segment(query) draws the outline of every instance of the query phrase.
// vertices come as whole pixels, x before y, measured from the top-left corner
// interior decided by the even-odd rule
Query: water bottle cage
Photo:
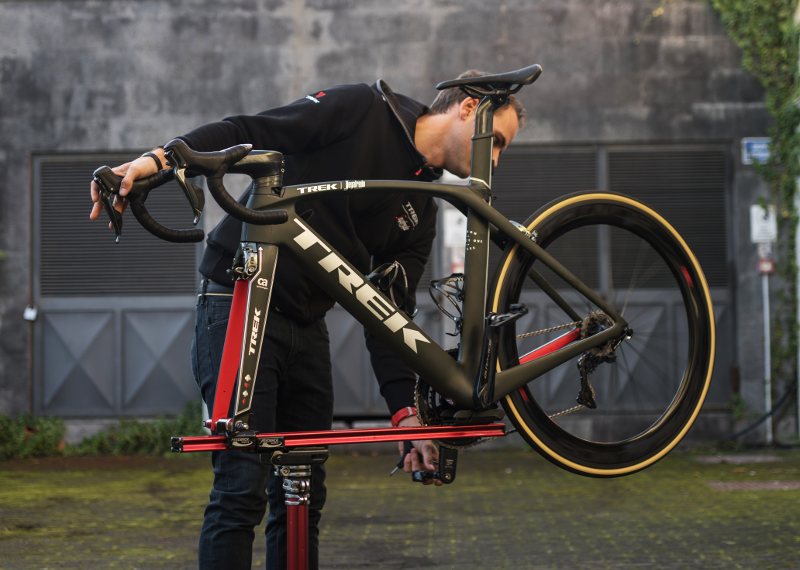
[[[404,308],[408,298],[408,286],[406,273],[402,265],[399,262],[395,261],[390,263],[383,263],[365,278],[388,296],[392,302],[398,309],[402,309],[413,319],[418,312],[418,308],[411,312]],[[395,297],[395,290],[399,292]],[[402,280],[397,279],[402,275]]]

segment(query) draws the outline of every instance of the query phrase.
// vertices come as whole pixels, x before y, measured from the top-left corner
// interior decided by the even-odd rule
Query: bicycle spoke
[[[630,298],[630,296],[636,283],[636,278],[638,273],[638,269],[641,261],[641,255],[643,251],[645,242],[640,242],[639,251],[637,254],[637,260],[634,269],[630,285],[629,286],[625,300],[622,311],[620,315],[624,316],[625,311]]]
[[[655,373],[654,376],[660,380],[663,380],[663,370],[661,370],[651,362],[649,358],[645,356],[643,352],[638,350],[632,346],[628,347],[639,356],[640,362],[642,362]],[[647,389],[647,391],[651,397],[655,395]],[[622,354],[624,355],[624,351]],[[625,356],[622,357],[626,358]]]
[[[629,373],[629,379],[625,386],[631,385],[632,389],[632,393],[636,404],[636,410],[642,410],[643,408],[642,403],[637,386],[637,384],[634,380],[632,369]],[[623,354],[623,357],[627,363],[627,359]],[[622,397],[622,390],[620,393],[620,397]],[[626,368],[630,369],[629,364]]]

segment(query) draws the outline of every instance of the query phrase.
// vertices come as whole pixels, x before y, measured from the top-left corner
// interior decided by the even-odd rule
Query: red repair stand
[[[172,451],[181,452],[219,451],[230,449],[261,453],[263,462],[274,466],[276,475],[282,476],[287,508],[287,570],[308,570],[308,509],[311,487],[311,465],[324,463],[328,457],[327,446],[344,444],[442,439],[451,440],[506,436],[506,426],[500,422],[486,425],[447,426],[406,428],[389,428],[354,430],[281,433],[262,433],[246,432],[231,436],[218,435],[172,438]],[[414,480],[437,478],[449,484],[455,479],[456,451],[440,447],[439,473],[414,472]]]

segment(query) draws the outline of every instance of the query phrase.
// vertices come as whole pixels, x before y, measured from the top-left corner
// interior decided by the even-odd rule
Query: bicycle
[[[174,438],[174,450],[237,449],[276,454],[287,448],[287,439],[277,434],[257,434],[249,429],[249,411],[278,253],[287,254],[339,304],[409,364],[419,376],[415,397],[421,421],[446,449],[477,443],[482,437],[503,435],[501,405],[524,440],[551,462],[581,476],[612,477],[630,474],[652,465],[675,447],[693,424],[705,399],[713,368],[715,345],[714,318],[708,286],[695,256],[670,224],[648,206],[624,195],[601,191],[571,195],[547,204],[521,224],[505,218],[491,206],[493,115],[512,95],[541,76],[542,67],[535,65],[514,72],[446,81],[436,89],[458,88],[479,101],[472,146],[472,168],[467,186],[401,181],[344,180],[284,187],[282,154],[241,145],[217,152],[196,153],[178,139],[165,146],[170,168],[135,183],[128,196],[134,217],[154,236],[173,242],[201,242],[202,230],[173,230],[150,218],[144,204],[151,189],[176,178],[198,220],[203,208],[203,192],[189,181],[193,175],[205,175],[211,195],[228,214],[244,222],[241,244],[232,272],[237,279],[212,417],[207,424],[216,434],[205,438]],[[446,352],[394,303],[393,290],[402,290],[400,267],[387,267],[366,276],[357,271],[296,214],[297,203],[324,192],[328,200],[347,193],[417,193],[447,200],[468,217],[464,272],[431,282],[431,290],[453,306],[449,311],[437,304],[455,324],[459,348]],[[621,252],[636,258],[625,292],[606,300],[578,278],[581,263],[570,258],[569,243],[579,232],[601,232]],[[637,348],[638,337],[652,338],[656,331],[646,307],[653,282],[685,319],[678,330],[667,331],[681,361],[676,365],[655,366],[670,376],[655,393],[637,379],[637,363],[661,358]],[[606,397],[630,406],[625,435],[596,440],[583,437],[570,414],[601,408]],[[520,334],[516,330],[528,311],[519,301],[525,284],[533,283],[568,317],[562,325]],[[564,376],[574,363],[578,405],[564,410],[549,409],[536,381],[549,373]],[[105,166],[94,172],[104,206],[119,240],[122,218],[111,203],[121,180]],[[222,184],[225,173],[247,173],[253,181],[246,206],[235,201]],[[504,250],[501,260],[489,282],[489,241]],[[531,338],[564,330],[568,332],[529,351]],[[363,435],[399,439],[421,439],[413,431]],[[305,434],[305,446],[324,440],[321,435]],[[225,418],[233,396],[236,400],[234,417]],[[635,385],[635,397],[616,389]],[[637,306],[638,314],[624,316],[629,307]],[[582,314],[574,307],[586,304]]]

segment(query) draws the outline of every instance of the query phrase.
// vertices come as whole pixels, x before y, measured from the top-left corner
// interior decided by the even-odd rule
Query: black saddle
[[[487,92],[506,91],[513,94],[523,86],[532,84],[542,73],[542,67],[536,63],[534,65],[515,71],[499,74],[464,78],[451,80],[440,83],[436,86],[437,91],[454,87],[458,87],[462,89],[471,89],[483,95],[488,94]],[[516,86],[515,90],[512,86]]]

